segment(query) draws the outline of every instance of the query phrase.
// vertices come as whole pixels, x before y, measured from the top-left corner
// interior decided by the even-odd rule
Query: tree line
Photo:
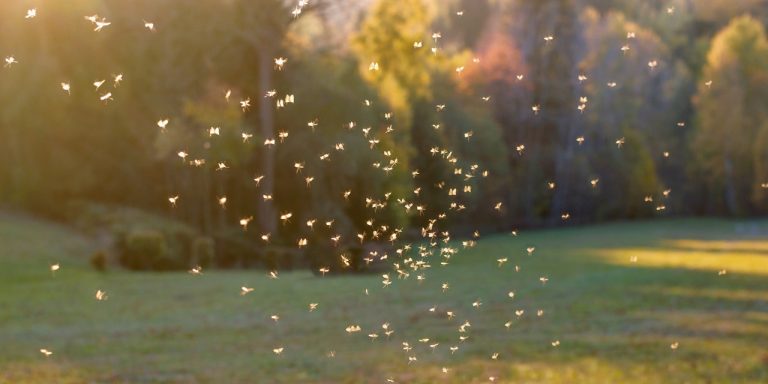
[[[33,22],[24,18],[24,1],[0,3],[0,52],[19,61],[0,70],[0,200],[3,204],[73,221],[92,203],[133,207],[181,222],[210,237],[258,239],[256,233],[273,235],[270,244],[290,244],[311,218],[331,218],[349,238],[366,226],[371,196],[386,196],[393,200],[418,192],[424,214],[384,208],[381,220],[406,231],[427,225],[427,219],[455,207],[458,195],[464,212],[449,223],[457,231],[491,230],[667,215],[757,215],[765,212],[768,189],[768,125],[766,121],[768,51],[765,27],[768,13],[757,1],[501,0],[383,0],[364,3],[339,0],[312,1],[306,6],[280,0],[114,1],[80,0],[45,4]],[[98,33],[84,17],[95,13],[111,23]],[[242,232],[243,219],[253,220],[254,233]],[[374,144],[391,155],[383,156],[369,150]],[[286,211],[294,218],[280,221]]]

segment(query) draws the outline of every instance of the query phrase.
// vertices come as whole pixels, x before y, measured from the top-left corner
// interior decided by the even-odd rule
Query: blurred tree
[[[477,51],[478,63],[469,67],[462,79],[461,85],[464,91],[478,97],[490,97],[490,108],[494,119],[501,127],[501,134],[507,155],[504,168],[511,173],[509,182],[516,186],[515,193],[508,193],[504,200],[509,208],[506,214],[535,223],[534,199],[541,191],[533,186],[544,184],[540,174],[535,171],[537,152],[535,146],[523,157],[514,149],[519,145],[532,142],[532,136],[536,132],[528,128],[531,122],[530,109],[533,104],[531,97],[531,84],[527,78],[528,70],[525,61],[514,37],[508,33],[510,27],[504,23],[510,20],[495,17],[487,27]]]
[[[699,213],[709,197],[709,212],[754,212],[766,203],[766,67],[765,39],[760,24],[768,13],[760,0],[582,0],[448,0],[392,1],[318,0],[294,18],[295,0],[199,0],[181,5],[175,0],[46,2],[35,19],[25,19],[27,0],[0,1],[0,44],[4,57],[13,55],[20,63],[0,69],[0,202],[59,216],[72,199],[129,205],[180,217],[214,234],[225,228],[243,239],[254,234],[237,226],[238,218],[255,215],[262,232],[275,232],[274,242],[293,243],[298,235],[309,236],[304,219],[333,217],[346,238],[365,230],[370,215],[365,198],[383,200],[389,191],[391,204],[375,213],[375,220],[398,228],[424,219],[416,215],[408,217],[397,200],[427,206],[426,218],[455,203],[467,205],[467,212],[445,226],[508,225],[488,202],[504,202],[504,212],[519,224],[539,225],[567,210],[582,220],[651,214],[635,200],[664,188],[676,190],[668,206]],[[97,33],[82,15],[106,17],[112,24]],[[279,130],[291,136],[271,148],[261,144]],[[278,228],[276,211],[294,212],[294,220]],[[739,18],[712,40],[711,36],[735,15],[749,12],[752,18]],[[449,187],[467,185],[473,192],[451,196]],[[275,101],[294,94],[297,103],[278,108]],[[398,160],[392,172],[370,166]],[[254,106],[243,113],[237,101],[250,98]],[[691,96],[695,77],[699,85],[695,111]],[[206,158],[206,166],[190,167],[190,158]],[[282,72],[273,61],[281,56],[289,59]],[[229,165],[226,173],[212,170],[219,160]],[[170,208],[167,197],[181,194],[179,205]],[[222,128],[219,137],[205,132],[211,125]],[[294,162],[306,163],[302,175],[293,170]],[[171,119],[166,130],[158,129],[157,120]],[[381,140],[374,152],[369,149],[369,139]],[[178,150],[190,153],[186,163],[179,159]],[[144,20],[156,23],[153,32],[143,26]],[[370,128],[370,138],[361,137],[360,128]],[[321,124],[312,131],[305,124],[317,120]],[[626,144],[619,150],[614,142],[623,136]],[[215,199],[227,195],[226,210]],[[337,142],[347,145],[344,151],[332,150]],[[313,154],[328,153],[326,160],[315,159]],[[266,175],[258,187],[252,177]],[[355,191],[348,200],[341,197],[346,190]],[[255,135],[243,143],[241,132]],[[602,180],[592,189],[589,178]],[[222,96],[231,88],[229,104]],[[584,112],[576,109],[586,97]],[[274,89],[275,98],[262,96]]]
[[[755,174],[752,191],[752,201],[758,210],[763,211],[768,210],[768,122],[763,122],[760,127],[756,138],[754,142],[754,160]]]
[[[262,139],[275,139],[275,122],[274,111],[275,107],[272,99],[263,96],[273,89],[273,72],[278,68],[275,61],[282,46],[283,40],[291,23],[297,19],[291,12],[295,9],[283,0],[236,0],[232,6],[233,22],[231,26],[236,37],[242,40],[257,58],[258,82],[256,97],[258,101],[258,124]],[[278,232],[277,212],[272,199],[263,199],[259,196],[255,198],[258,202],[257,220],[262,231],[277,236]],[[261,183],[261,194],[273,195],[275,187],[275,156],[274,151],[267,149],[261,151],[260,165],[261,173],[264,177]]]
[[[578,134],[583,128],[583,119],[580,119],[573,106],[578,100],[579,76],[580,72],[579,64],[586,51],[577,1],[572,0],[548,0],[535,2],[519,1],[512,3],[509,11],[515,18],[511,25],[513,34],[520,36],[519,45],[529,69],[528,77],[532,88],[532,104],[528,113],[537,133],[530,143],[523,143],[528,148],[540,148],[547,155],[539,161],[547,165],[548,170],[557,186],[553,193],[549,212],[550,222],[557,222],[570,203],[567,200],[571,186],[570,174]],[[532,110],[535,105],[539,111]]]
[[[628,180],[621,175],[642,173],[645,168],[657,172],[661,171],[654,163],[664,167],[666,178],[674,190],[685,185],[685,129],[675,124],[685,118],[683,114],[692,82],[684,64],[676,60],[664,43],[653,31],[629,21],[621,13],[613,12],[601,15],[589,8],[582,17],[586,29],[585,36],[589,52],[580,65],[587,75],[580,97],[585,97],[583,115],[588,123],[585,132],[585,144],[579,146],[579,153],[588,158],[589,167],[579,177],[601,176],[602,191],[609,191],[608,186],[616,183],[648,181],[647,185],[632,189],[651,196],[657,192],[657,175]],[[610,204],[613,210],[601,207],[601,216],[624,217],[628,208],[643,202],[644,196],[639,196],[637,201],[622,199],[621,204]],[[629,155],[631,151],[645,153],[632,155],[637,159],[650,159],[651,165],[638,161],[620,161],[614,158],[616,153]],[[587,211],[594,211],[602,202],[604,194],[593,195]],[[627,143],[624,151],[616,151],[615,141],[624,136]],[[582,181],[579,185],[584,189],[592,189]],[[629,145],[628,134],[637,138]],[[675,154],[672,158],[663,156],[665,152]],[[614,82],[616,87],[606,85]],[[633,38],[626,38],[632,32]],[[612,179],[609,175],[620,176]]]
[[[483,37],[489,22],[492,18],[493,7],[490,0],[428,0],[436,11],[434,23],[434,29],[437,31],[446,31],[443,41],[443,45],[452,44],[463,47],[472,47],[477,45]]]
[[[355,64],[351,59],[340,63],[335,58],[313,53],[295,57],[293,74],[288,76],[286,85],[294,92],[297,102],[311,100],[288,114],[279,114],[277,121],[279,126],[307,128],[288,129],[290,136],[277,149],[277,169],[291,169],[294,163],[304,163],[306,167],[299,176],[293,171],[280,172],[276,180],[276,200],[280,208],[294,213],[297,225],[288,224],[289,230],[316,238],[323,230],[311,231],[304,224],[306,220],[315,219],[335,220],[333,231],[319,241],[329,242],[329,237],[339,233],[348,242],[353,242],[356,234],[365,231],[367,220],[373,218],[370,211],[365,209],[366,198],[383,199],[385,193],[397,187],[392,179],[381,169],[372,169],[372,163],[387,161],[379,151],[371,151],[361,129],[371,127],[371,135],[381,139],[381,146],[390,136],[374,134],[373,128],[380,126],[385,111],[374,91],[360,78]],[[376,212],[375,222],[394,226],[403,226],[402,209],[388,203],[387,207]],[[314,129],[306,127],[307,121],[317,121],[319,126]],[[306,183],[305,177],[314,177],[311,188]],[[344,151],[334,149],[337,143],[344,143]],[[364,107],[363,99],[370,100],[371,107]],[[348,198],[343,197],[346,191],[352,192]]]
[[[156,146],[159,157],[165,159],[174,190],[169,190],[167,194],[172,195],[180,189],[187,191],[185,198],[188,202],[173,210],[185,212],[185,220],[197,224],[208,235],[227,226],[228,221],[234,223],[239,217],[227,217],[227,212],[237,212],[249,206],[239,205],[237,199],[243,190],[242,180],[249,180],[253,177],[248,173],[247,166],[254,150],[253,140],[246,141],[242,140],[242,133],[247,133],[240,108],[235,103],[227,103],[222,96],[224,91],[223,87],[211,83],[206,88],[206,93],[194,100],[188,99],[184,104],[181,116],[174,118],[174,128],[161,131],[156,137]],[[215,171],[219,161],[231,168],[226,172]],[[206,159],[205,163],[198,166],[193,165],[195,159]],[[218,134],[212,135],[209,130],[212,126],[219,128]],[[216,204],[217,199],[227,197],[226,204]],[[189,158],[179,158],[179,152],[184,152]],[[237,183],[234,188],[225,188],[231,183]]]
[[[749,16],[742,16],[734,20],[715,37],[707,57],[707,62],[696,100],[698,124],[694,142],[699,167],[709,193],[716,207],[721,200],[729,214],[745,214],[750,212],[750,197],[755,181],[755,150],[754,143],[768,111],[768,43],[763,25]]]
[[[376,2],[351,43],[358,58],[362,77],[373,85],[394,114],[395,129],[391,149],[400,164],[392,173],[394,198],[403,198],[411,189],[412,182],[409,173],[412,157],[419,155],[413,153],[412,144],[413,127],[418,124],[414,118],[420,118],[420,124],[427,125],[424,115],[417,115],[418,111],[424,111],[425,105],[431,98],[430,86],[432,82],[429,64],[431,58],[429,28],[432,18],[427,4],[422,0],[385,0]],[[421,47],[414,47],[415,42],[421,42]],[[434,43],[439,41],[436,37]]]

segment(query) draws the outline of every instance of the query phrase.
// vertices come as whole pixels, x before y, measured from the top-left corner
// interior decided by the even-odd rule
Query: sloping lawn
[[[508,383],[768,383],[768,221],[744,222],[709,220],[672,220],[526,232],[482,238],[474,248],[464,250],[443,267],[435,259],[421,282],[414,271],[408,280],[398,280],[392,271],[392,285],[384,288],[381,276],[317,277],[308,272],[281,272],[278,279],[271,279],[262,271],[205,271],[201,276],[184,273],[135,273],[112,268],[106,273],[95,272],[86,263],[93,249],[88,240],[65,228],[24,217],[0,216],[0,383],[385,383],[389,379],[399,383],[483,383],[491,381]],[[106,291],[108,300],[95,300],[96,290]],[[361,332],[347,333],[346,327],[359,324]],[[250,294],[240,295],[240,286],[255,288]],[[53,352],[48,358],[39,351],[42,347]],[[49,267],[56,262],[62,267],[54,273]],[[472,325],[459,333],[466,320]],[[499,267],[499,258],[509,259]],[[319,305],[310,312],[310,302]]]

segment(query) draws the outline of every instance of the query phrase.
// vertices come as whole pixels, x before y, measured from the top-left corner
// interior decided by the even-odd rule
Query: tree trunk
[[[260,184],[261,188],[257,197],[258,205],[257,218],[261,231],[265,233],[270,233],[273,237],[277,237],[277,216],[273,201],[272,199],[268,200],[263,199],[261,195],[274,195],[275,168],[275,149],[268,147],[264,147],[261,152],[261,170],[264,177]],[[272,103],[270,98],[263,97],[272,87],[272,55],[269,49],[262,47],[259,53],[259,110],[260,128],[262,139],[274,139],[274,112]]]
[[[202,217],[204,233],[209,236],[213,233],[213,227],[211,217],[211,205],[210,201],[211,197],[211,189],[210,185],[211,181],[211,173],[216,171],[212,171],[209,165],[206,165],[202,173],[202,185],[203,183],[202,192]]]
[[[733,171],[733,165],[730,158],[727,154],[724,159],[724,177],[725,189],[724,194],[726,206],[729,214],[735,215],[740,213],[736,189],[734,184]]]
[[[555,175],[554,180],[556,184],[555,192],[552,201],[550,219],[552,224],[556,224],[561,220],[561,216],[565,211],[567,198],[570,191],[570,178],[568,174],[573,168],[573,164],[575,136],[575,123],[572,121],[562,121],[559,123],[567,126],[560,130],[561,143],[564,141],[562,148],[556,151],[555,166]]]
[[[219,175],[223,177],[217,178],[216,185],[216,194],[217,204],[215,208],[217,211],[217,219],[216,230],[222,231],[227,227],[225,208],[226,210],[226,204],[222,206],[218,201],[219,197],[225,196],[225,191],[224,184],[226,180],[222,180],[224,177],[224,175]]]

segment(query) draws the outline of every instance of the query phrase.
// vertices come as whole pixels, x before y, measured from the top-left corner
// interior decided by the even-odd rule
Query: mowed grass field
[[[505,234],[482,237],[476,246],[453,257],[447,267],[434,262],[424,281],[394,279],[391,287],[384,288],[378,275],[315,278],[310,272],[281,272],[278,280],[268,278],[264,271],[206,271],[201,276],[184,273],[134,273],[113,268],[105,274],[93,271],[86,262],[93,248],[89,241],[69,229],[22,217],[0,216],[0,383],[386,383],[389,378],[398,383],[487,383],[492,376],[499,383],[768,383],[768,221],[670,220],[524,232],[515,237]],[[108,293],[105,302],[94,299],[97,289]],[[344,329],[358,324],[363,331],[349,335]],[[254,292],[240,296],[240,286],[254,287]],[[466,320],[472,324],[464,334],[457,331]],[[62,268],[53,275],[48,266],[59,262]],[[54,354],[46,358],[38,350],[47,348]],[[395,333],[384,336],[383,322]],[[507,257],[509,262],[499,267],[496,259]],[[408,342],[413,349],[404,352],[402,342]],[[309,303],[320,304],[310,313]],[[536,247],[529,256],[526,247]],[[451,320],[445,311],[456,313]],[[272,350],[284,348],[279,356]]]

